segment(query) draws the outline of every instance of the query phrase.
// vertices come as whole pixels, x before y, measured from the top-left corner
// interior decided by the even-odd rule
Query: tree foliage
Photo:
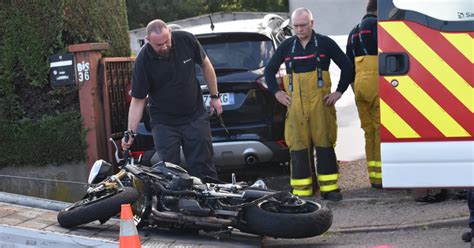
[[[225,11],[250,11],[273,12],[288,12],[288,0],[173,0],[126,0],[129,25],[130,29],[145,27],[149,21],[158,18],[168,22],[214,12]]]
[[[106,42],[110,44],[110,49],[103,54],[107,56],[130,56],[130,46],[128,32],[128,27],[125,0],[83,0],[79,1],[75,0],[64,0],[65,4],[64,11],[64,29],[62,33],[65,44],[71,44],[91,42]]]

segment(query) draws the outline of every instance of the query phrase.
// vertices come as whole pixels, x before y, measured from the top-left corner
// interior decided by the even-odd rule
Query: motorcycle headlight
[[[96,178],[102,180],[106,178],[107,176],[112,174],[112,165],[101,159],[102,160],[97,160],[93,165],[90,171],[88,179],[88,184],[93,184],[91,183],[95,182]]]

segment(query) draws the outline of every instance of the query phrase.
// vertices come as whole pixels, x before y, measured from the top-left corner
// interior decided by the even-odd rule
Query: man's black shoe
[[[460,190],[462,191],[458,191],[454,193],[453,199],[458,200],[466,200],[467,198],[467,191],[465,190]]]
[[[381,184],[371,184],[371,186],[372,188],[381,189],[383,188]]]
[[[444,201],[448,199],[448,192],[446,189],[442,189],[439,193],[433,193],[431,192],[427,194],[423,197],[416,199],[417,203],[418,202],[435,203]]]
[[[462,234],[462,237],[461,237],[464,242],[471,242],[472,238],[471,232],[466,232]]]
[[[323,193],[322,192],[322,196],[324,200],[327,200],[337,202],[342,200],[342,194],[340,192],[336,191],[329,191],[331,192]]]

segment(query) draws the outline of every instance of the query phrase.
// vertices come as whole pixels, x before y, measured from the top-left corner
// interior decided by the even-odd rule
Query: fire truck
[[[439,188],[446,187],[453,188],[474,187],[474,74],[474,5],[472,0],[378,0],[379,94],[380,92],[382,178],[383,188]]]

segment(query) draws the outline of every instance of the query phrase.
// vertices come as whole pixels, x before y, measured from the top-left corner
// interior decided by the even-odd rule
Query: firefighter
[[[382,188],[382,177],[380,147],[380,119],[378,87],[378,69],[377,26],[377,0],[369,0],[367,7],[367,12],[360,23],[355,26],[351,31],[349,35],[346,49],[346,53],[355,68],[353,79],[353,87],[355,95],[355,99],[362,128],[365,134],[365,148],[370,184],[375,188]]]
[[[265,76],[269,89],[280,103],[287,107],[287,116],[285,122],[285,140],[289,147],[291,159],[291,178],[290,183],[293,189],[293,193],[300,196],[312,196],[318,183],[322,198],[333,201],[340,201],[342,197],[337,183],[339,175],[336,157],[334,149],[337,133],[335,103],[342,95],[349,85],[353,71],[350,62],[343,52],[331,38],[317,33],[313,31],[313,17],[311,11],[305,8],[298,8],[292,14],[291,18],[295,35],[285,40],[277,49],[265,69]],[[331,58],[341,69],[341,77],[336,91],[331,94],[331,82],[328,70]],[[284,61],[288,75],[284,81],[284,90],[278,87],[275,75]],[[314,165],[314,148],[316,149],[317,169],[317,177]]]
[[[474,189],[469,189],[467,192],[467,199],[468,207],[470,212],[470,216],[469,221],[470,232],[467,232],[463,233],[462,238],[463,241],[467,242],[471,242],[471,247],[473,247],[474,245],[474,239],[471,238],[474,236]]]

